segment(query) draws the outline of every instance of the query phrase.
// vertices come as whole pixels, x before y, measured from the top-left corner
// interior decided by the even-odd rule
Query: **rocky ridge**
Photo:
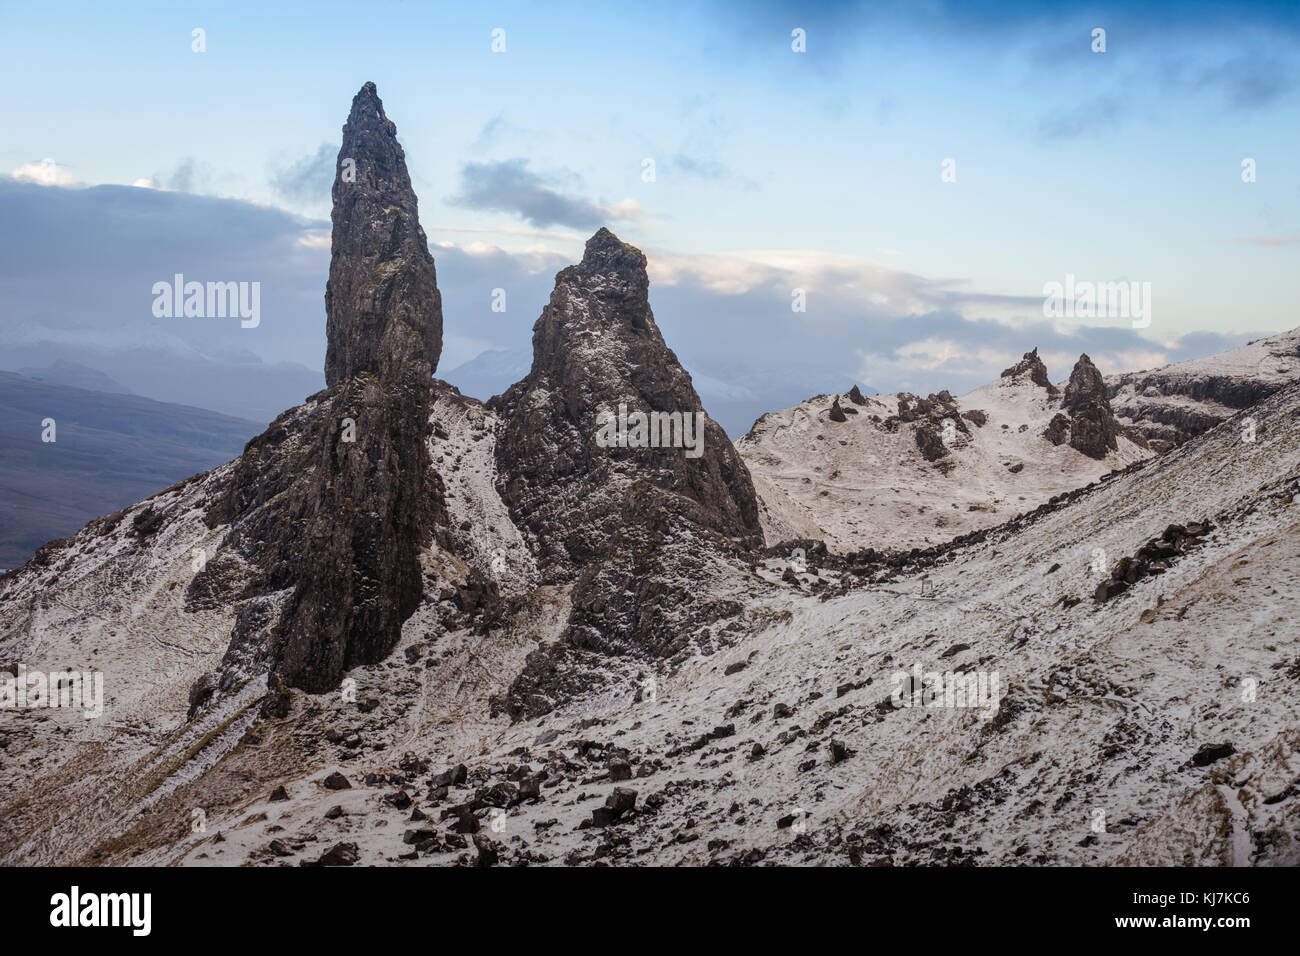
[[[1300,378],[1300,328],[1272,336],[1224,353],[1164,366],[1157,369],[1106,376],[1106,384],[1109,400],[1121,425],[1144,435],[1156,452],[1178,446],[1252,406],[1275,391]]]
[[[736,443],[758,490],[764,533],[769,547],[785,539],[820,539],[842,554],[864,548],[901,549],[932,546],[998,523],[1150,455],[1140,437],[1125,433],[1110,410],[1102,377],[1086,355],[1080,357],[1063,389],[1053,385],[1036,348],[1002,373],[998,380],[958,398],[945,391],[923,397],[911,394],[816,396],[793,408],[765,415]]]

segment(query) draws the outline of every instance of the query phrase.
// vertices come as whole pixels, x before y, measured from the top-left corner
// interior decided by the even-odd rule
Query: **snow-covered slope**
[[[1259,864],[1300,862],[1300,725],[1295,712],[1300,606],[1300,389],[1290,387],[1251,411],[1260,421],[1257,443],[1243,443],[1233,422],[1029,519],[990,531],[982,543],[948,553],[926,568],[871,585],[840,568],[819,571],[830,591],[772,584],[778,565],[752,572],[739,563],[713,590],[769,621],[739,641],[670,672],[646,671],[623,687],[514,725],[484,705],[532,645],[555,639],[565,596],[551,587],[532,592],[513,625],[482,637],[447,631],[417,613],[390,661],[353,671],[360,706],[339,695],[292,695],[287,718],[259,720],[230,757],[154,804],[153,812],[118,821],[119,837],[54,854],[65,861],[97,850],[105,862],[290,865],[316,861],[331,849],[362,864],[789,863]],[[1091,599],[1099,574],[1171,525],[1204,519],[1214,528],[1161,573],[1102,604]],[[998,674],[995,708],[894,707],[893,691],[917,664],[924,671]],[[42,858],[5,842],[6,862]],[[188,825],[194,806],[204,808],[204,829]],[[632,804],[612,822],[607,803]],[[118,748],[149,746],[121,734]],[[76,766],[99,773],[86,752]],[[348,788],[324,782],[337,771]]]
[[[1300,378],[1300,327],[1271,337],[1260,339],[1228,352],[1169,365],[1157,369],[1107,376],[1107,387],[1113,409],[1121,421],[1142,431],[1157,451],[1174,446],[1214,426],[1276,390]]]
[[[433,429],[429,442],[430,458],[443,481],[448,514],[457,546],[455,551],[487,578],[496,580],[503,594],[512,595],[529,590],[539,582],[536,562],[497,491],[498,473],[494,450],[501,420],[480,401],[462,395],[452,387],[438,382],[431,417]]]
[[[796,538],[820,538],[835,550],[923,547],[1002,522],[1151,454],[1121,435],[1117,449],[1098,461],[1065,444],[1055,445],[1042,435],[1061,408],[1060,399],[1024,376],[1007,376],[951,401],[952,412],[931,415],[953,420],[945,441],[943,427],[933,429],[949,453],[931,462],[918,444],[916,423],[890,421],[900,414],[900,398],[916,406],[916,396],[881,395],[855,406],[846,396],[817,396],[794,407],[765,416],[736,445],[749,468],[761,500],[764,531],[768,545]],[[845,413],[843,422],[833,421],[830,411],[834,399]]]

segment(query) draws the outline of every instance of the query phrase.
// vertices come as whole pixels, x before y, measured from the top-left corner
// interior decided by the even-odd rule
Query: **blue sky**
[[[1070,274],[1095,281],[1132,280],[1152,283],[1153,325],[1137,333],[1123,320],[1092,320],[1110,331],[1098,358],[1102,368],[1154,364],[1199,348],[1296,326],[1294,279],[1300,254],[1300,5],[1238,3],[1056,5],[1021,3],[818,4],[812,11],[781,3],[609,4],[226,3],[7,5],[0,45],[5,76],[0,171],[59,190],[132,183],[284,210],[318,233],[328,216],[328,190],[342,123],[355,90],[372,79],[399,129],[443,286],[451,286],[446,370],[486,348],[520,348],[544,301],[550,277],[603,222],[651,257],[652,302],[665,332],[680,327],[697,376],[748,347],[732,322],[712,322],[741,303],[762,313],[753,322],[794,325],[806,362],[881,388],[959,388],[996,373],[1006,355],[1043,344],[1042,285]],[[304,313],[254,339],[231,331],[231,344],[317,367],[312,314]],[[1076,342],[1101,347],[1096,328],[1052,324],[1062,357]],[[488,311],[490,288],[510,282],[518,292],[505,316]],[[808,313],[790,315],[789,288],[808,289]],[[443,261],[475,260],[473,288]],[[1106,53],[1091,51],[1093,28],[1106,29]],[[806,53],[791,51],[792,29],[806,30]],[[193,28],[205,30],[206,53],[191,51]],[[1256,182],[1241,181],[1242,159],[1255,160]],[[505,53],[491,51],[493,29],[505,29]],[[237,233],[212,236],[214,246],[248,241]],[[940,179],[944,159],[955,160],[955,182]],[[655,160],[655,182],[642,181],[644,159]]]

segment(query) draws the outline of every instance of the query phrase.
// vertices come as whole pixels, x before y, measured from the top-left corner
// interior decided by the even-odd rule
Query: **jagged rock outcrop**
[[[1064,444],[1070,440],[1071,419],[1067,416],[1058,412],[1053,417],[1041,436],[1056,446]]]
[[[662,338],[649,305],[645,256],[603,227],[587,242],[582,262],[558,272],[551,298],[534,327],[531,373],[491,403],[504,422],[497,446],[501,493],[516,523],[530,538],[546,580],[569,580],[579,568],[604,552],[631,482],[642,479],[677,496],[683,513],[700,525],[725,536],[761,541],[757,502],[748,471],[720,426],[707,418],[689,376]],[[640,416],[660,415],[662,428],[644,427]]]
[[[944,435],[949,434],[954,440],[957,434],[969,436],[969,429],[954,397],[946,390],[923,398],[907,393],[900,393],[897,414],[884,419],[882,426],[889,431],[895,431],[905,424],[911,425],[916,446],[925,460],[932,463],[939,462],[949,457],[950,449]]]
[[[1115,564],[1108,577],[1102,580],[1094,590],[1094,602],[1103,603],[1124,592],[1141,580],[1149,576],[1162,574],[1170,569],[1173,563],[1191,549],[1201,543],[1201,539],[1215,528],[1214,522],[1203,520],[1186,524],[1170,524],[1161,536],[1151,539],[1132,556],[1123,558]]]
[[[1022,379],[1029,381],[1046,389],[1049,394],[1054,397],[1058,394],[1058,389],[1049,381],[1046,367],[1039,356],[1036,347],[1032,351],[1026,352],[1017,364],[1001,372],[1000,378]]]
[[[1092,458],[1100,460],[1118,448],[1118,438],[1122,431],[1111,410],[1104,378],[1086,353],[1082,354],[1075,366],[1066,386],[1063,401],[1063,412],[1069,416],[1069,443],[1071,447]],[[1056,444],[1061,443],[1050,433],[1059,426],[1055,418],[1045,435]]]
[[[917,426],[914,433],[914,438],[918,449],[926,461],[934,462],[950,454],[940,434],[934,427],[927,422]]]
[[[602,559],[589,562],[581,571],[571,591],[571,611],[562,640],[533,650],[505,695],[493,702],[493,709],[516,720],[536,718],[571,700],[603,688],[637,686],[639,673],[673,669],[694,656],[711,653],[736,642],[755,627],[753,620],[745,620],[743,604],[718,595],[718,583],[740,567],[739,546],[682,515],[679,497],[642,480],[633,485],[612,525],[614,531]]]
[[[720,427],[707,418],[689,377],[660,335],[649,305],[645,256],[602,227],[587,243],[582,262],[559,272],[551,299],[534,328],[534,362],[529,375],[491,403],[503,421],[496,448],[500,495],[535,552],[544,581],[573,582],[571,614],[562,640],[534,651],[503,701],[496,702],[515,719],[543,714],[578,693],[615,678],[611,656],[643,661],[671,659],[709,633],[707,624],[739,611],[739,606],[708,601],[698,586],[707,564],[721,554],[762,544],[758,504],[747,469]],[[647,428],[637,416],[661,415],[660,428]]]
[[[332,256],[325,296],[328,340],[325,366],[326,386],[338,385],[366,371],[389,380],[410,362],[436,369],[442,346],[442,312],[434,262],[418,217],[418,207],[394,124],[386,117],[374,83],[365,83],[355,98],[344,130],[332,193]]]
[[[226,492],[210,505],[209,526],[230,523],[231,534],[190,588],[190,601],[232,599],[243,601],[223,666],[221,686],[268,667],[276,680],[316,693],[335,687],[346,669],[383,659],[399,639],[401,624],[419,606],[424,588],[419,554],[432,537],[442,509],[442,483],[430,467],[427,443],[432,375],[440,351],[442,316],[433,268],[394,125],[387,120],[373,84],[367,83],[356,96],[344,133],[334,194],[332,257],[326,297],[328,349],[325,371],[329,388],[284,415],[250,443],[236,465]],[[344,177],[345,158],[355,163],[355,180]]]
[[[853,403],[857,405],[866,405],[867,401],[861,392],[858,385],[854,384],[851,389],[848,396]]]
[[[830,420],[836,422],[847,422],[847,417],[841,407],[837,396],[833,401],[832,405],[828,411]]]

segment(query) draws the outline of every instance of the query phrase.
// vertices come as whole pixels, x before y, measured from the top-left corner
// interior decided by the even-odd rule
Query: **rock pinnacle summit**
[[[429,366],[429,374],[436,370],[442,346],[442,311],[434,264],[418,215],[418,207],[394,124],[386,117],[374,83],[367,82],[355,96],[343,133],[333,189],[331,264],[325,296],[328,340],[325,371],[327,385],[332,386],[365,371],[385,376],[411,362]]]
[[[417,608],[424,592],[419,553],[431,540],[442,503],[441,480],[430,466],[428,443],[432,380],[442,341],[441,300],[403,153],[372,82],[356,95],[344,131],[333,195],[331,264],[325,298],[327,318],[326,390],[281,415],[237,460],[228,489],[209,507],[207,522],[232,526],[227,541],[191,586],[191,601],[243,601],[215,687],[231,686],[238,677],[269,671],[273,680],[315,693],[334,688],[349,668],[382,660],[400,638],[402,624]],[[256,569],[237,595],[228,590],[238,568]]]

